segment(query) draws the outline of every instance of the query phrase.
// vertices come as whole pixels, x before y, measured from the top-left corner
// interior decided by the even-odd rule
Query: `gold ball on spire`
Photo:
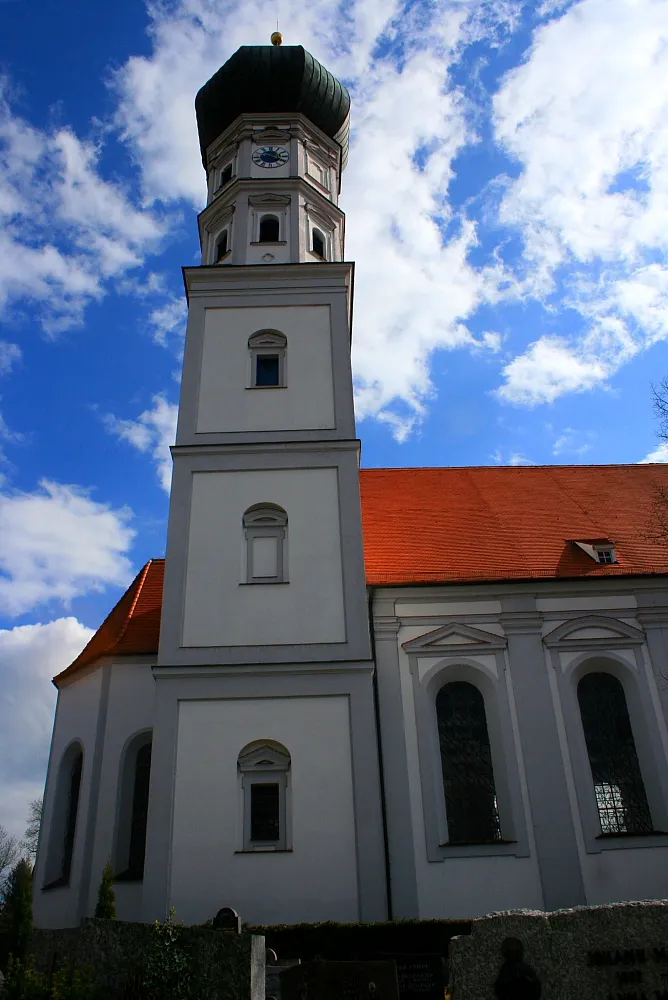
[[[282,45],[283,41],[283,35],[277,30],[272,33],[271,37],[271,41],[272,45],[277,46]]]

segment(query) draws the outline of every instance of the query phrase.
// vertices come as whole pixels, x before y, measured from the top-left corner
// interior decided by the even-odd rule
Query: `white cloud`
[[[171,486],[172,462],[170,447],[175,442],[178,406],[168,402],[163,394],[156,394],[153,398],[153,406],[140,414],[137,420],[120,419],[112,415],[105,416],[105,425],[109,431],[132,445],[141,452],[150,454],[156,464],[159,479],[164,490],[169,493]]]
[[[491,461],[496,465],[515,466],[533,466],[535,463],[521,452],[511,451],[505,454],[502,448],[497,448],[490,456]]]
[[[31,624],[0,631],[0,824],[16,836],[22,836],[25,828],[29,802],[42,795],[56,700],[56,691],[51,682],[52,677],[67,666],[78,654],[94,632],[70,616],[43,624]]]
[[[590,451],[592,447],[593,433],[588,431],[580,431],[570,427],[566,427],[558,436],[553,445],[553,455],[557,456],[564,455],[574,455],[580,457]]]
[[[132,567],[127,555],[135,534],[128,524],[131,515],[128,509],[116,509],[95,501],[83,489],[44,480],[34,493],[6,492],[0,496],[0,607],[10,615],[20,615],[46,602],[57,601],[66,604],[79,595],[111,585],[125,586],[132,577]]]
[[[8,374],[16,363],[20,360],[21,356],[20,348],[16,344],[6,341],[0,340],[0,376]]]
[[[171,347],[178,345],[177,353],[181,354],[184,339],[187,316],[187,302],[182,295],[180,298],[169,298],[162,304],[151,311],[149,318],[149,323],[153,333],[154,341],[162,347]]]
[[[541,403],[553,401],[565,392],[582,391],[590,389],[603,382],[611,371],[599,358],[580,355],[563,340],[555,337],[544,337],[529,345],[525,353],[513,359],[503,369],[504,383],[497,391],[498,397],[505,401],[517,404],[531,406]]]
[[[468,108],[447,75],[459,48],[486,30],[488,37],[513,28],[523,4],[501,0],[440,0],[429,7],[376,0],[353,0],[343,18],[337,0],[317,0],[306,6],[293,0],[253,0],[249,3],[213,6],[204,0],[182,0],[172,5],[151,7],[153,52],[148,56],[131,58],[114,78],[119,100],[117,122],[142,172],[143,198],[171,202],[182,197],[200,209],[206,192],[192,103],[196,92],[238,46],[257,39],[257,24],[271,24],[277,15],[288,41],[303,44],[350,85],[354,104],[351,158],[343,181],[342,206],[347,213],[347,258],[357,259],[354,350],[357,415],[381,417],[401,439],[420,418],[433,391],[428,368],[433,350],[479,347],[465,324],[482,301],[496,300],[500,269],[482,271],[470,265],[466,256],[477,240],[475,225],[465,218],[453,218],[446,199],[454,155],[474,137],[466,124]],[[378,56],[380,42],[401,38],[402,63],[398,66],[395,55]]]
[[[43,328],[52,334],[81,322],[87,303],[104,297],[106,282],[141,264],[147,252],[156,247],[165,227],[155,214],[135,205],[128,192],[118,184],[103,179],[99,170],[100,148],[92,142],[79,139],[68,127],[50,131],[35,129],[12,112],[7,95],[8,83],[0,79],[0,310],[19,300],[40,303]]]
[[[642,460],[639,464],[658,463],[664,463],[668,462],[668,442],[662,442]]]
[[[507,381],[500,396],[530,404],[549,401],[566,392],[589,389],[607,378],[639,351],[668,336],[668,110],[664,87],[668,66],[668,5],[662,0],[582,0],[536,31],[528,60],[508,73],[494,101],[496,137],[523,167],[518,179],[509,183],[501,206],[501,221],[522,231],[525,242],[520,291],[528,295],[547,296],[564,282],[567,302],[582,315],[582,333],[555,351],[553,338],[542,338],[505,370]],[[533,367],[537,383],[529,387],[525,376]],[[558,10],[559,4],[543,4],[543,12]]]

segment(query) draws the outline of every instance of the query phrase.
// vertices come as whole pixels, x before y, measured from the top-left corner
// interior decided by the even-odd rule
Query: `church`
[[[35,876],[34,916],[37,927],[68,927],[93,914],[103,867],[112,859],[118,918],[153,922],[174,911],[187,924],[204,922],[226,905],[254,924],[477,916],[514,907],[541,910],[668,896],[668,548],[651,528],[658,490],[668,488],[668,466],[616,466],[360,469],[350,357],[354,266],[345,260],[345,218],[337,203],[349,146],[350,98],[344,86],[301,46],[284,46],[277,32],[269,46],[242,46],[201,89],[195,102],[208,199],[199,219],[202,265],[184,267],[188,318],[165,559],[150,560],[75,661],[54,679],[58,694]]]

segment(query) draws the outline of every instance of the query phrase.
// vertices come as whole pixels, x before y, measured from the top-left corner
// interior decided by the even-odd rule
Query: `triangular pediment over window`
[[[633,646],[642,644],[646,638],[644,632],[618,619],[597,615],[589,615],[570,620],[560,625],[544,637],[545,646],[566,649],[597,648]]]
[[[450,623],[433,631],[402,644],[402,648],[408,653],[416,655],[424,655],[465,650],[478,653],[493,652],[504,649],[507,643],[504,637],[461,623]]]

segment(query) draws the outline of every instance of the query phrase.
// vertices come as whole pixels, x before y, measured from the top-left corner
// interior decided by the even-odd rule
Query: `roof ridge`
[[[117,645],[123,638],[126,632],[133,615],[140,595],[151,565],[154,560],[150,558],[140,572],[137,582],[137,586],[135,594],[122,627],[115,639],[113,645]]]
[[[519,470],[542,469],[599,469],[657,467],[665,465],[664,462],[631,462],[625,463],[532,463],[528,465],[484,464],[475,465],[431,466],[376,466],[361,467],[360,472],[367,472],[384,471],[391,472],[440,471],[460,471],[481,469],[488,470]]]

